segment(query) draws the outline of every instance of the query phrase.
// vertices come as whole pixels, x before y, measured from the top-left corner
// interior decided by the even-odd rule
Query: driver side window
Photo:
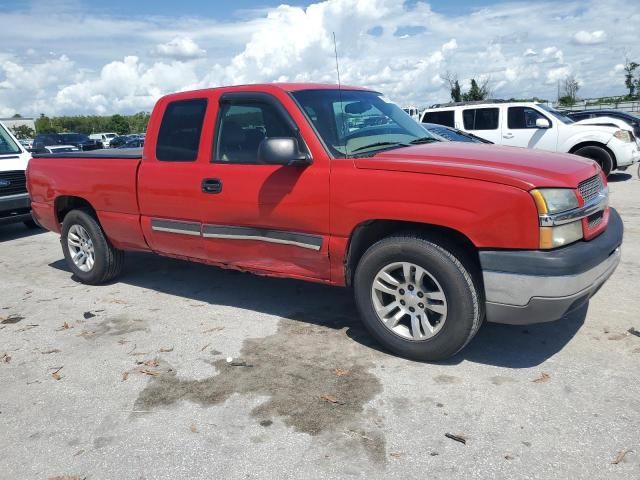
[[[538,118],[543,119],[548,119],[537,111],[528,107],[509,107],[508,112],[508,129],[536,129],[536,121]]]
[[[280,137],[295,137],[296,133],[290,127],[288,123],[274,106],[267,102],[240,101],[231,103],[224,103],[221,107],[214,162],[219,163],[246,164],[259,164],[258,149],[260,144],[265,138]]]

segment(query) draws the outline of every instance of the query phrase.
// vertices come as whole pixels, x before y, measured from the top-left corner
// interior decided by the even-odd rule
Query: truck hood
[[[526,190],[542,187],[553,187],[576,188],[580,182],[599,173],[599,168],[594,161],[569,154],[561,154],[522,148],[454,142],[440,142],[430,144],[399,148],[378,153],[370,157],[353,158],[356,168],[407,172],[468,178],[509,185]]]

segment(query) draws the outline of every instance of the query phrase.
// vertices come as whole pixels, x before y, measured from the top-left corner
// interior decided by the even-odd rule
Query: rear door
[[[558,128],[557,121],[539,111],[539,110],[529,106],[503,106],[503,119],[501,131],[501,144],[505,145],[546,150],[551,151],[557,151]],[[550,128],[538,128],[535,121],[540,118],[548,120]]]
[[[462,119],[463,127],[462,129],[487,140],[499,144],[501,140],[500,119],[500,111],[499,107],[484,107],[480,108],[466,108],[462,110]]]
[[[329,157],[323,152],[310,150],[294,119],[289,112],[295,109],[299,121],[304,121],[291,99],[283,93],[277,97],[263,92],[249,93],[225,93],[219,99],[217,122],[212,159],[202,180],[203,184],[211,189],[202,211],[204,246],[209,260],[242,268],[289,276],[329,280],[328,244],[329,240]],[[263,140],[272,137],[293,137],[298,139],[301,148],[312,154],[314,163],[304,166],[292,166],[261,164],[258,157],[258,147]]]
[[[205,258],[201,235],[201,204],[202,200],[201,181],[211,150],[203,146],[211,143],[211,136],[202,131],[210,100],[204,95],[196,98],[174,98],[161,100],[157,106],[152,118],[161,118],[160,122],[151,126],[147,144],[138,174],[138,198],[140,207],[142,228],[148,243],[154,251],[164,254],[181,257],[201,259]]]

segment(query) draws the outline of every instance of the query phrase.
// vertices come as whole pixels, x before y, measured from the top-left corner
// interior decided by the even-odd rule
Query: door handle
[[[201,187],[203,193],[213,194],[217,194],[221,192],[223,185],[221,179],[212,178],[202,179]]]
[[[508,134],[503,135],[503,138],[507,139],[511,139],[515,136],[511,133],[506,133]]]

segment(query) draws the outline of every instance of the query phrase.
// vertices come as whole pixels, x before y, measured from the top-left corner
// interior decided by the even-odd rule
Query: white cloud
[[[187,60],[204,57],[206,55],[206,51],[200,48],[197,43],[195,43],[193,39],[189,37],[177,37],[166,43],[157,45],[154,52],[160,56],[178,60]]]
[[[582,45],[588,45],[599,44],[605,42],[607,38],[606,32],[602,30],[598,30],[591,32],[581,30],[575,34],[573,38],[576,43]]]
[[[557,81],[572,72],[582,80],[581,96],[624,94],[624,80],[618,66],[626,56],[640,62],[636,25],[640,24],[640,12],[629,11],[624,0],[601,0],[558,2],[497,3],[472,11],[458,10],[455,15],[444,15],[421,1],[409,10],[396,0],[325,0],[304,8],[282,5],[223,21],[204,17],[131,17],[125,20],[79,9],[75,10],[0,12],[0,41],[6,53],[0,53],[0,110],[6,114],[18,111],[24,115],[72,113],[126,113],[142,109],[149,110],[159,96],[172,91],[241,83],[280,81],[314,81],[335,83],[336,77],[332,31],[336,33],[342,82],[376,88],[400,103],[424,105],[448,100],[448,89],[442,78],[447,71],[455,73],[464,85],[472,78],[489,78],[495,97],[535,96],[555,99]],[[405,26],[423,27],[422,33],[401,39],[393,34]],[[615,31],[617,35],[607,38],[605,31]]]

